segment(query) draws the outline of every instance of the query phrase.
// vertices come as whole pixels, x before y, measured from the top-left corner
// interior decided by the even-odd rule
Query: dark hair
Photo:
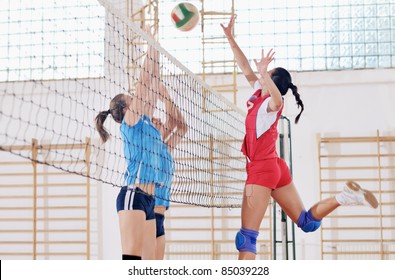
[[[96,116],[95,120],[96,124],[96,128],[99,134],[101,139],[104,143],[108,140],[109,136],[110,136],[108,132],[104,127],[104,122],[109,114],[111,114],[114,120],[118,123],[122,123],[125,113],[124,109],[126,108],[127,104],[126,100],[125,99],[126,95],[122,94],[118,94],[111,100],[110,105],[110,109],[106,111],[102,111]]]
[[[286,69],[279,67],[272,69],[271,77],[273,81],[276,85],[280,92],[282,96],[286,95],[289,89],[291,89],[294,96],[296,100],[298,107],[302,107],[300,113],[296,116],[295,121],[297,124],[301,115],[304,110],[304,106],[302,100],[300,99],[300,95],[298,92],[298,88],[292,83],[292,79],[290,74]]]

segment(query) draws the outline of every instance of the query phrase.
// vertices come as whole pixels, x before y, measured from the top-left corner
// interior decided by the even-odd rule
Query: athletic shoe
[[[345,186],[343,192],[337,195],[336,196],[336,200],[342,205],[366,205],[371,207],[375,209],[376,208],[378,207],[378,202],[376,198],[372,192],[361,188],[360,185],[353,181],[347,181]]]

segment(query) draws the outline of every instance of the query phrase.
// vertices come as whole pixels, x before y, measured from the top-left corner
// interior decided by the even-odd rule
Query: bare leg
[[[293,222],[297,223],[299,217],[302,211],[305,209],[293,182],[290,183],[290,184],[283,187],[277,189],[272,192],[272,196],[277,202],[280,206],[291,219]],[[311,214],[319,221],[341,205],[336,201],[335,197],[331,197],[320,201],[315,204],[311,209]]]
[[[277,188],[272,192],[272,196],[274,199],[280,206],[290,218],[293,222],[297,223],[299,217],[301,212],[305,209],[302,201],[297,191],[293,182],[283,187]]]
[[[311,207],[311,212],[314,217],[319,220],[323,219],[325,217],[333,211],[338,207],[341,205],[336,201],[335,197],[331,197],[320,201]]]
[[[260,226],[268,205],[270,198],[272,190],[268,188],[258,185],[253,184],[249,184],[245,186],[243,196],[241,217],[242,221],[242,227],[248,229],[252,230],[259,231]],[[244,252],[239,252],[239,260],[252,260],[256,258],[255,254],[251,252],[246,252],[242,251]]]
[[[145,260],[153,260],[157,258],[155,258],[156,242],[156,223],[155,219],[150,219],[152,220],[145,221],[144,232],[143,248],[142,259]]]
[[[140,210],[124,210],[118,212],[119,221],[121,238],[122,254],[127,255],[142,256],[142,242],[144,235],[144,227],[142,226],[145,222],[146,216],[144,212]]]
[[[162,260],[164,259],[165,251],[165,244],[166,240],[165,235],[163,235],[156,238],[156,260]]]

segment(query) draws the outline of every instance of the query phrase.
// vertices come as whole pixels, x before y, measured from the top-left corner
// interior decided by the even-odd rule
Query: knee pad
[[[258,231],[241,228],[239,232],[237,232],[235,241],[237,250],[240,251],[247,251],[256,254],[256,243],[257,237],[260,233]]]
[[[307,213],[304,209],[301,213],[297,223],[298,227],[302,229],[305,232],[313,232],[319,228],[321,224],[321,220],[317,220],[311,213],[311,208]]]

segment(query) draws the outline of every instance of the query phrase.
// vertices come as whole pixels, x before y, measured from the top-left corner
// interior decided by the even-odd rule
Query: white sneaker
[[[336,200],[342,205],[365,205],[369,206],[373,208],[377,208],[378,206],[378,202],[376,198],[372,192],[361,188],[356,182],[352,181],[347,181],[345,186],[343,192],[336,195]]]

